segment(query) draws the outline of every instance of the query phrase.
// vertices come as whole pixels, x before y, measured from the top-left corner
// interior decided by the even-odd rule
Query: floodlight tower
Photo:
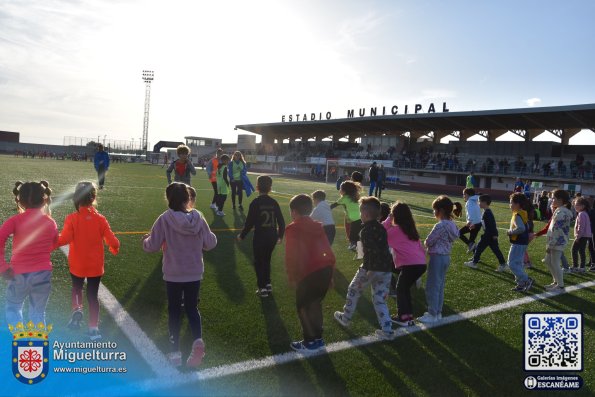
[[[148,149],[148,137],[149,117],[150,97],[150,93],[151,83],[154,79],[154,72],[150,70],[143,70],[142,75],[142,79],[144,80],[146,88],[145,93],[144,117],[143,128],[143,134],[141,140],[141,149],[146,153]]]

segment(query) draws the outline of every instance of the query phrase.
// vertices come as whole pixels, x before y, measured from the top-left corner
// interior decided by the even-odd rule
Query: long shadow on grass
[[[215,272],[217,282],[220,288],[232,302],[238,304],[244,302],[245,292],[245,288],[242,281],[238,275],[237,262],[235,246],[235,233],[228,231],[216,232],[218,241],[216,248],[205,253],[206,262],[211,266],[208,267]],[[216,217],[210,227],[213,229],[228,229],[228,226],[223,217]]]
[[[275,299],[274,295],[270,295],[266,298],[261,298],[260,302],[262,311],[265,319],[266,325],[267,339],[271,353],[276,354],[287,351],[289,345],[291,340],[284,322],[280,315],[278,306]]]
[[[404,395],[416,395],[421,394],[447,396],[470,395],[520,395],[524,390],[522,383],[524,376],[522,368],[522,349],[513,349],[496,336],[468,321],[427,331],[423,331],[388,342],[363,348],[362,352],[367,356],[372,366],[380,372],[393,389]],[[445,307],[442,312],[452,311]]]
[[[125,295],[132,294],[136,288],[138,291],[136,296],[127,309],[130,313],[134,313],[134,317],[144,330],[155,336],[155,331],[160,327],[156,327],[156,319],[160,319],[167,310],[167,298],[162,269],[162,256],[160,255],[149,274],[140,287],[137,285],[131,286]],[[163,338],[156,340],[161,348],[170,344],[167,338],[167,332],[165,332]]]

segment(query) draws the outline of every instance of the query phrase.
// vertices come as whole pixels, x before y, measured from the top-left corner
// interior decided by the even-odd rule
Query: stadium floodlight
[[[141,140],[141,149],[146,153],[148,149],[148,136],[149,118],[150,96],[150,91],[151,83],[154,79],[154,71],[150,70],[142,70],[142,78],[145,83],[146,88],[145,93],[144,119],[143,126],[143,132]]]

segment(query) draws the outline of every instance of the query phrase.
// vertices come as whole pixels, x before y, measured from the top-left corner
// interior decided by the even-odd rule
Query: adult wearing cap
[[[218,168],[219,160],[223,153],[222,148],[217,149],[215,157],[209,160],[206,166],[206,171],[214,191],[214,195],[210,207],[212,209],[217,209],[216,199],[218,195],[217,184],[217,172]]]
[[[105,175],[109,168],[110,163],[110,159],[108,153],[104,151],[104,148],[102,144],[98,144],[96,148],[96,152],[94,158],[94,166],[98,175],[98,179],[99,189],[103,189],[105,181]]]

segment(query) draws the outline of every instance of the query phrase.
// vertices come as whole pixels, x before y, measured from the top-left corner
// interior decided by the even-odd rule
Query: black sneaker
[[[528,291],[532,286],[535,280],[529,277],[527,281],[525,283],[523,292],[524,291]]]
[[[266,288],[266,289],[269,294],[272,293],[272,286],[269,282],[269,284],[267,284],[265,288]]]
[[[512,291],[521,292],[525,291],[525,285],[521,284],[517,284],[516,286],[511,289]]]
[[[73,330],[80,329],[81,323],[83,319],[83,312],[80,310],[74,310],[71,315],[71,319],[69,320],[68,327],[69,328]]]
[[[265,288],[261,288],[263,289],[257,289],[256,291],[256,295],[260,296],[261,298],[268,297],[269,295],[268,290]]]

